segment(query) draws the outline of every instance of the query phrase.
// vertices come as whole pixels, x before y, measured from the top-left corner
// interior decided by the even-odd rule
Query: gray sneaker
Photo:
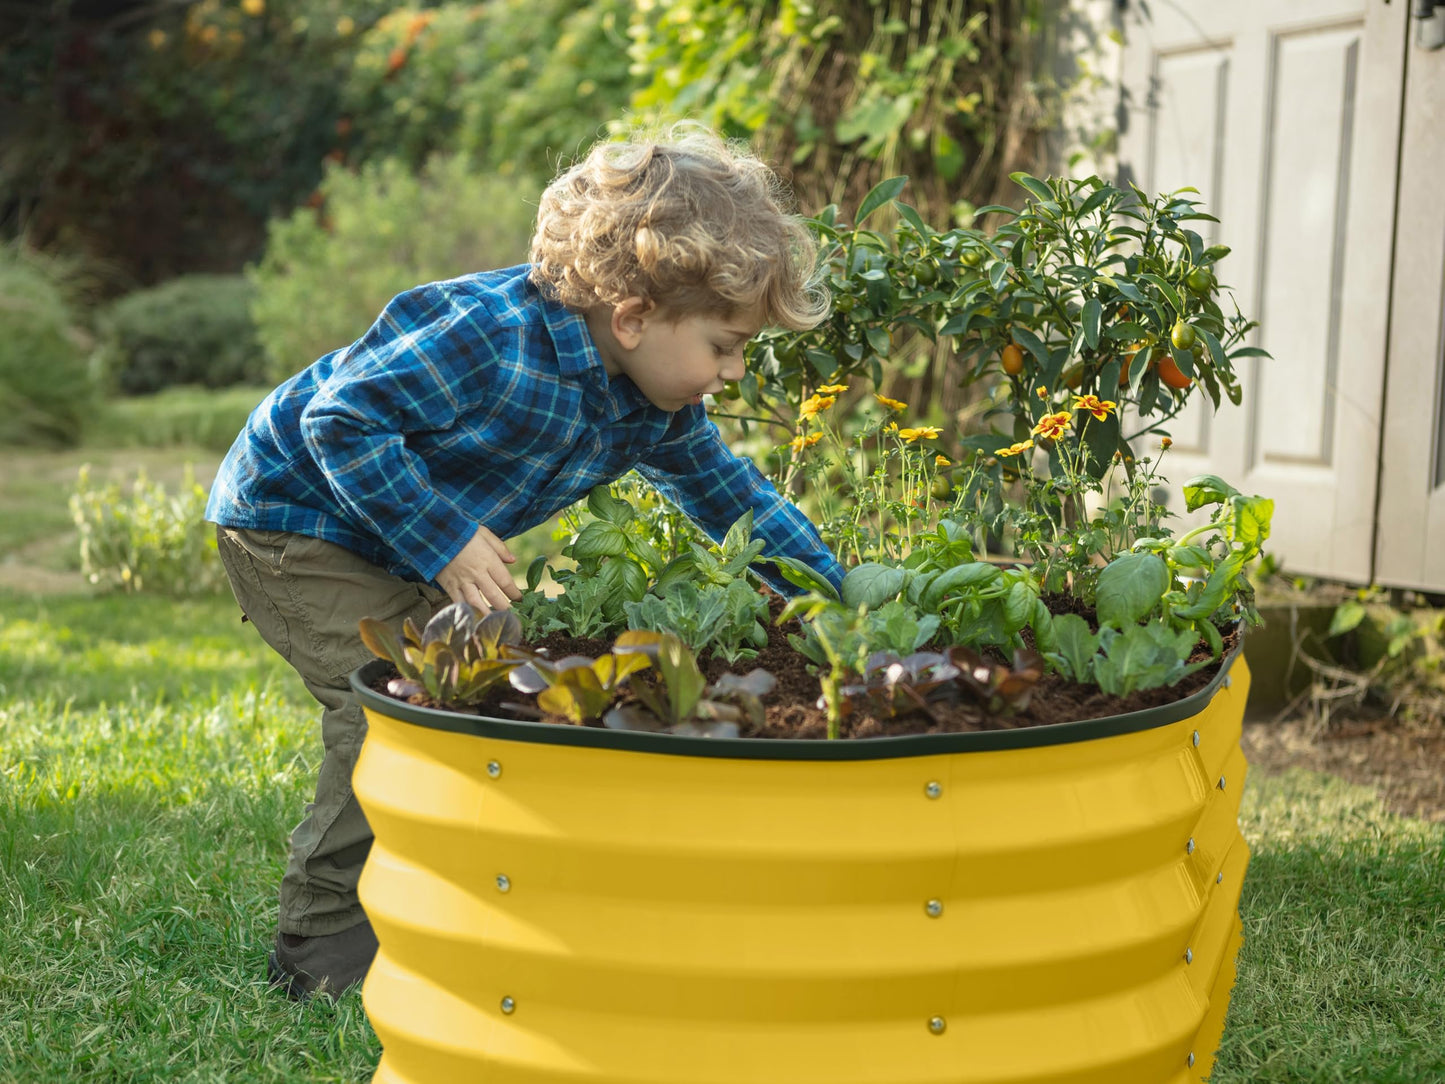
[[[268,972],[271,985],[282,987],[291,999],[301,1000],[317,992],[325,992],[336,997],[363,980],[377,951],[378,943],[369,921],[364,920],[361,924],[335,934],[309,937],[278,933],[275,946],[269,955]]]

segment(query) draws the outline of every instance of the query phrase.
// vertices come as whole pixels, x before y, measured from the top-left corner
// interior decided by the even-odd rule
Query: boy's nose
[[[746,373],[746,365],[742,358],[730,361],[719,370],[719,375],[724,382],[731,382],[741,380]]]

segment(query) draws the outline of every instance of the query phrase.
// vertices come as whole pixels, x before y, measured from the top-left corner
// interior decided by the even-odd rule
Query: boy
[[[636,468],[717,540],[749,508],[768,553],[799,558],[837,585],[843,573],[809,522],[745,460],[733,456],[704,412],[701,398],[744,376],[743,347],[764,325],[806,329],[823,318],[829,298],[811,285],[815,250],[803,225],[783,210],[777,182],[764,165],[693,125],[674,129],[667,140],[600,144],[544,192],[528,265],[422,286],[397,296],[361,340],[320,360],[276,389],[254,412],[220,468],[207,509],[238,604],[266,641],[294,666],[322,707],[323,758],[313,803],[294,832],[281,886],[277,940],[269,959],[270,980],[298,998],[321,988],[336,994],[364,978],[377,944],[355,891],[372,835],[350,789],[351,774],[367,725],[348,688],[348,673],[371,657],[356,632],[361,617],[423,622],[451,599],[489,611],[521,597],[508,568],[515,560],[503,540],[541,523],[601,484]]]

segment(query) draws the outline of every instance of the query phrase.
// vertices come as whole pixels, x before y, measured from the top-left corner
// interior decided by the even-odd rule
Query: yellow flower
[[[840,394],[848,390],[848,385],[843,384],[837,385],[826,385],[822,386],[818,389],[818,393],[822,395],[835,395]]]
[[[148,36],[149,43],[154,50],[158,50],[165,46],[168,39],[168,34],[162,29],[156,28],[151,30]]]
[[[896,423],[890,422],[884,426],[883,431],[886,433],[899,433],[899,428]]]
[[[1048,397],[1048,391],[1046,387],[1040,384],[1035,390],[1036,395],[1042,400],[1046,400]]]
[[[265,9],[265,0],[242,0],[241,5],[243,11],[248,15],[252,17],[258,17],[264,13]]]
[[[1074,396],[1074,410],[1081,410],[1090,412],[1097,420],[1104,420],[1118,405],[1113,401],[1101,400],[1093,394]]]
[[[935,465],[941,467],[946,467],[951,465],[951,461],[945,456],[940,454],[935,457]]]
[[[800,417],[807,419],[812,418],[833,405],[836,401],[835,396],[829,396],[814,394],[802,403],[800,410]]]
[[[933,426],[923,426],[915,428],[903,428],[898,430],[899,437],[908,442],[916,442],[922,439],[935,439],[941,435],[941,429]]]
[[[790,442],[790,446],[794,452],[800,452],[805,448],[813,445],[819,442],[823,433],[813,433],[806,435],[800,435],[794,438]]]
[[[907,409],[907,404],[901,401],[884,396],[875,394],[874,398],[885,407],[892,411],[899,412]]]
[[[1168,436],[1163,436],[1160,443],[1161,450],[1168,450],[1172,445],[1172,439]]]
[[[1033,435],[1040,436],[1049,439],[1058,439],[1070,427],[1072,414],[1068,411],[1062,411],[1045,415],[1031,431]]]
[[[338,36],[343,37],[348,37],[355,29],[355,20],[349,16],[343,16],[336,21],[335,29]]]
[[[996,454],[1001,457],[1018,455],[1034,447],[1034,443],[1031,439],[1027,439],[1022,442],[1016,443],[1007,448],[999,450]]]

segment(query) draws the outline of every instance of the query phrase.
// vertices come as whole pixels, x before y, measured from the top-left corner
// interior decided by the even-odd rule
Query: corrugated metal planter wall
[[[1182,1084],[1206,1078],[1221,1034],[1240,938],[1238,901],[1248,853],[1236,822],[1245,769],[1239,739],[1249,674],[1238,656],[1209,688],[1177,704],[1129,716],[1021,730],[837,742],[705,740],[501,721],[412,708],[369,691],[366,668],[353,678],[371,723],[354,786],[377,837],[360,890],[382,946],[362,996],[385,1050],[375,1080],[381,1084],[592,1084],[923,1084]]]

